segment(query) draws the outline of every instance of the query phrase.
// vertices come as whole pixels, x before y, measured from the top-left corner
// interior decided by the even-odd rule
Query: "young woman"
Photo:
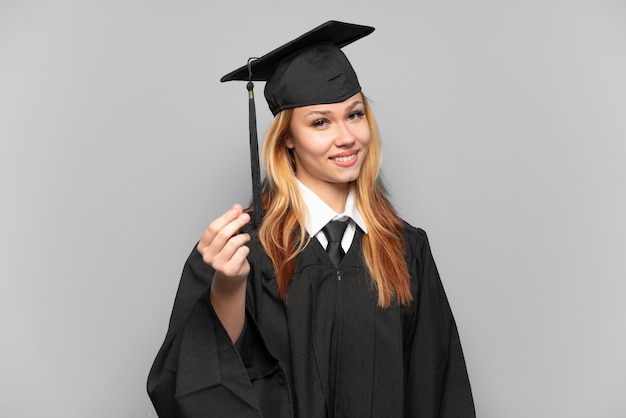
[[[263,155],[267,176],[262,198],[264,216],[260,225],[251,225],[250,211],[236,205],[210,224],[186,263],[166,338],[149,375],[148,390],[159,417],[446,417],[475,417],[471,392],[457,329],[430,251],[426,234],[401,220],[386,197],[379,176],[381,161],[381,144],[374,118],[352,68],[339,48],[371,32],[372,28],[330,21],[258,60],[257,65],[237,71],[259,72],[267,81],[265,94],[275,118],[264,141]]]

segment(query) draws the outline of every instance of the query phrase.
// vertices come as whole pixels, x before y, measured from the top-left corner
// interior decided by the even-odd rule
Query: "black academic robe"
[[[194,248],[184,268],[166,337],[149,374],[148,392],[160,418],[227,417],[303,418],[340,417],[360,418],[373,417],[396,418],[475,417],[475,412],[466,367],[456,326],[424,232],[407,225],[404,235],[407,249],[406,257],[414,300],[408,308],[394,305],[386,309],[377,308],[377,297],[361,255],[362,232],[358,228],[353,244],[337,269],[317,240],[313,239],[298,257],[286,304],[278,298],[271,262],[256,239],[251,241],[249,259],[251,266],[247,287],[246,328],[237,344],[233,345],[211,306],[208,298],[213,272],[203,261],[200,255]]]

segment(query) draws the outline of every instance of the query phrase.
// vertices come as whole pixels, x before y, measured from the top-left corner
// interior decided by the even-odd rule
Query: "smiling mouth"
[[[334,161],[342,163],[348,162],[356,158],[356,153],[348,155],[344,156],[330,158]]]

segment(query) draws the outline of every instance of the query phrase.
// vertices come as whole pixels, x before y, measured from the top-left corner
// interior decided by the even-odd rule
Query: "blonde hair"
[[[393,300],[402,305],[408,305],[412,300],[408,270],[405,260],[405,245],[403,237],[403,223],[388,200],[379,174],[382,160],[382,148],[379,134],[371,108],[363,95],[364,108],[371,134],[368,150],[359,175],[353,184],[356,195],[356,204],[368,229],[363,238],[363,258],[378,292],[378,307],[389,307]],[[277,114],[270,126],[263,145],[262,158],[267,175],[263,198],[265,216],[259,230],[259,239],[274,266],[279,294],[286,301],[288,287],[293,275],[297,255],[305,248],[309,241],[304,224],[306,210],[297,185],[295,173],[295,160],[291,150],[286,146],[293,110],[288,109]]]

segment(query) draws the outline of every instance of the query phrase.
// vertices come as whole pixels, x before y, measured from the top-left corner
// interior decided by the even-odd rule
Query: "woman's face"
[[[314,105],[294,109],[290,125],[290,135],[287,139],[286,144],[293,152],[296,165],[296,177],[307,187],[318,194],[330,188],[344,190],[348,187],[348,183],[357,179],[363,162],[367,153],[370,139],[370,129],[364,111],[363,96],[359,93],[341,103]]]

